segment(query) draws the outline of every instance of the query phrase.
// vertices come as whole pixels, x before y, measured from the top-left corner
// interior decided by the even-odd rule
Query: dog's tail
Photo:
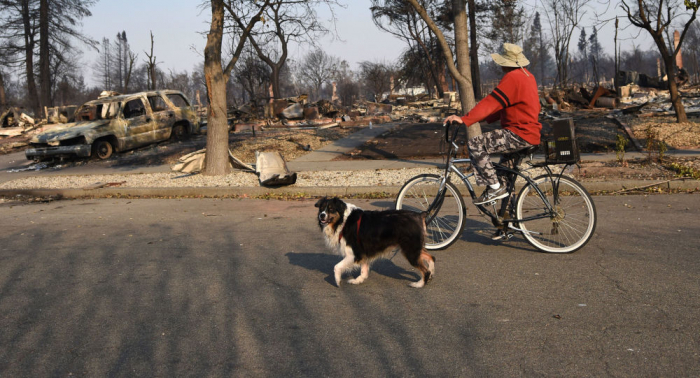
[[[423,249],[420,256],[423,262],[428,270],[431,274],[434,274],[435,270],[435,266],[436,258],[432,255],[428,253],[426,249]]]
[[[420,214],[422,228],[424,237],[427,237],[427,229],[426,218],[428,217],[429,213],[426,211],[422,211]]]

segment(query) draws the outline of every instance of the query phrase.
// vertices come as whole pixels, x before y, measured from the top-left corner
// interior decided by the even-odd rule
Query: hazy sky
[[[162,70],[191,71],[195,65],[203,60],[203,52],[211,14],[208,8],[203,10],[197,5],[200,1],[133,0],[111,1],[104,0],[98,2],[92,9],[92,16],[83,20],[83,29],[86,34],[99,41],[106,37],[114,42],[117,32],[125,31],[132,50],[139,55],[138,60],[142,62],[148,59],[145,52],[150,52],[150,30],[154,35],[154,52]],[[376,28],[371,19],[370,0],[346,0],[347,8],[336,8],[337,30],[342,41],[325,38],[320,42],[327,53],[348,61],[353,69],[357,68],[356,63],[363,61],[392,61],[398,57],[404,48],[403,43]],[[290,59],[300,59],[308,51],[295,46],[290,52]],[[83,59],[90,67],[98,55],[93,51],[86,51]],[[319,12],[321,19],[327,18],[326,12]]]
[[[160,68],[165,71],[191,71],[197,63],[203,61],[202,51],[206,41],[205,33],[211,16],[210,10],[199,7],[202,1],[144,0],[124,0],[120,1],[102,0],[91,8],[93,15],[83,20],[83,29],[86,34],[99,41],[106,37],[114,42],[117,32],[125,31],[133,52],[137,53],[139,62],[147,60],[146,51],[150,50],[150,31],[153,31],[155,42],[155,53]],[[403,42],[378,29],[373,23],[371,17],[369,0],[343,0],[347,7],[336,9],[338,35],[343,41],[333,41],[329,38],[325,38],[320,42],[327,53],[348,61],[353,69],[357,69],[357,63],[363,61],[394,61],[405,47]],[[609,23],[599,34],[600,40],[608,54],[612,54],[614,27]],[[644,35],[632,40],[630,29],[621,33],[621,37],[625,36],[630,39],[627,43],[633,42],[646,48],[650,46],[649,39]],[[89,68],[97,58],[96,52],[85,49],[84,62]],[[307,50],[296,47],[290,51],[290,59],[301,59]],[[536,0],[527,0],[525,6],[528,13],[532,12]],[[571,51],[575,51],[578,38],[578,30],[572,38]],[[591,31],[591,20],[583,21],[589,36]],[[92,72],[85,78],[90,82],[94,82]],[[543,27],[547,30],[547,20],[542,16]],[[625,19],[621,19],[621,25],[628,25]],[[322,19],[327,16],[320,12]],[[590,9],[588,15],[595,13]]]

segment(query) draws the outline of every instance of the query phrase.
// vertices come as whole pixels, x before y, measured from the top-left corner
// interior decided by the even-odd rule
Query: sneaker
[[[505,187],[503,185],[498,189],[492,189],[491,187],[487,187],[481,195],[472,202],[476,205],[479,205],[491,202],[507,197],[508,193]]]
[[[504,239],[508,236],[507,235],[504,231],[499,229],[500,230],[496,230],[494,234],[491,236],[491,240],[496,241]]]

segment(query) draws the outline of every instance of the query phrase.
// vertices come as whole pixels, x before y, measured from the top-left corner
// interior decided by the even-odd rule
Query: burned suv
[[[114,151],[123,151],[172,138],[183,138],[190,134],[199,132],[199,121],[195,111],[183,93],[173,90],[161,90],[100,98],[86,103],[77,109],[74,116],[75,122],[60,126],[34,136],[30,141],[30,148],[24,153],[29,160],[41,160],[45,158],[73,156],[84,157],[95,156],[100,159],[108,159]]]

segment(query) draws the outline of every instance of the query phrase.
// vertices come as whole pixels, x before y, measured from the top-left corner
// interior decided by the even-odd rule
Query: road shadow
[[[328,274],[325,281],[334,286],[336,285],[333,270],[335,265],[341,260],[339,256],[327,254],[309,253],[299,253],[289,252],[285,255],[288,259],[290,264],[310,270]],[[419,274],[394,264],[393,258],[397,258],[402,259],[403,257],[398,253],[388,259],[383,259],[377,260],[371,264],[370,272],[382,275],[386,277],[401,280],[415,281],[421,278]],[[357,268],[350,274],[346,273],[343,277],[345,279],[358,276]]]

